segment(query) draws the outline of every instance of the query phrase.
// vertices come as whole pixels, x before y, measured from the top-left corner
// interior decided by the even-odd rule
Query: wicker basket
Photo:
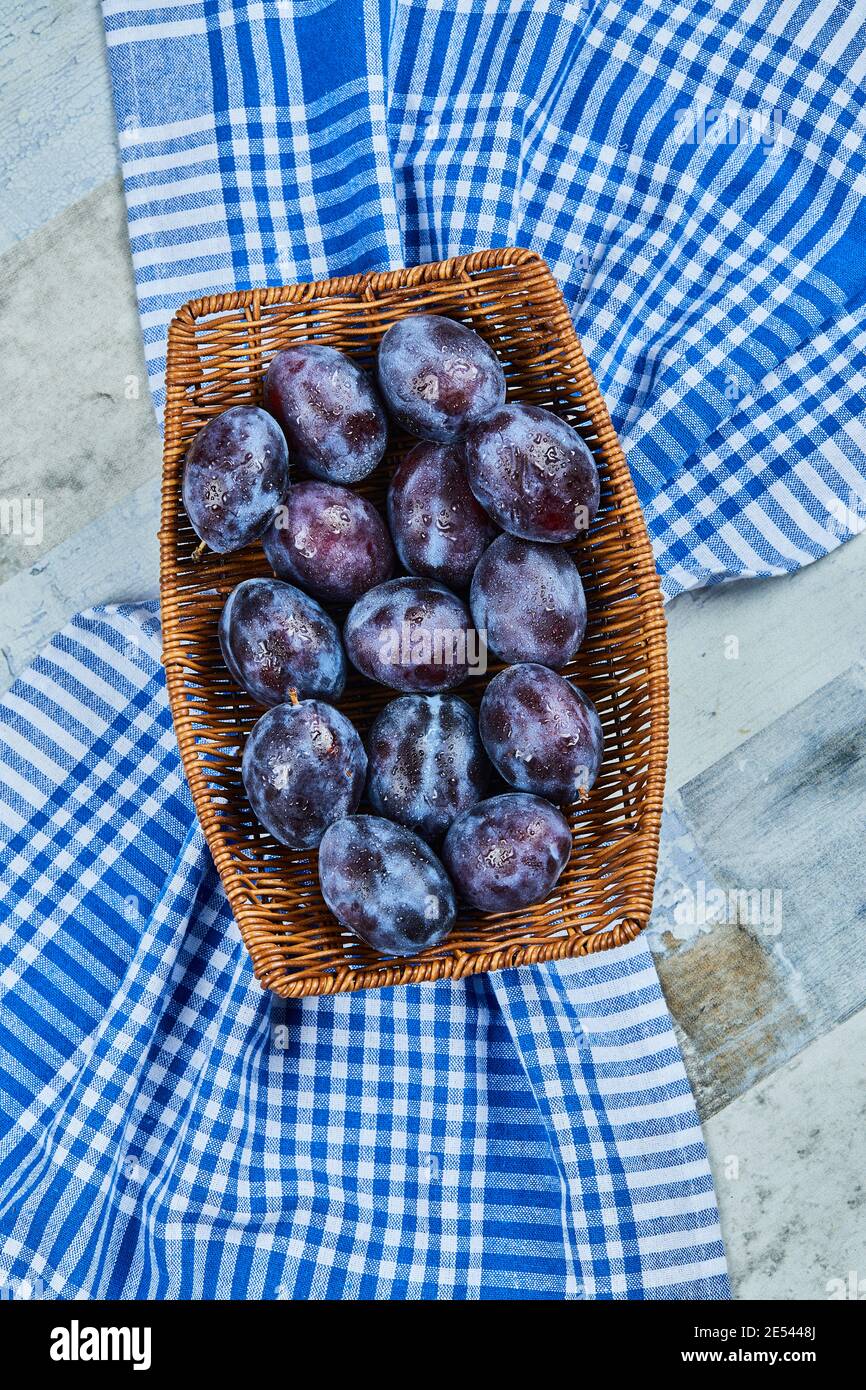
[[[664,615],[647,532],[619,443],[550,269],[536,254],[522,249],[499,249],[409,269],[199,299],[179,310],[169,332],[161,549],[161,583],[165,666],[175,729],[198,816],[261,985],[289,998],[461,976],[609,948],[633,939],[648,922],[654,880],[667,747],[667,678]],[[351,354],[368,368],[382,334],[395,319],[421,310],[445,314],[473,326],[498,352],[507,376],[509,398],[549,407],[575,425],[593,450],[602,478],[602,507],[587,536],[572,547],[586,589],[589,617],[586,640],[566,672],[595,700],[605,731],[604,765],[588,800],[570,811],[574,852],[551,900],[523,912],[485,916],[464,910],[446,944],[409,959],[386,959],[340,928],[320,898],[315,853],[290,851],[277,844],[253,819],[239,776],[244,738],[263,711],[235,686],[221,661],[216,624],[227,593],[243,578],[271,573],[258,544],[234,555],[191,560],[197,541],[183,509],[180,491],[183,454],[200,426],[230,405],[260,402],[263,372],[276,350],[313,336]],[[339,705],[363,734],[392,693],[354,674]],[[410,442],[394,434],[385,464],[358,489],[381,506],[392,464]],[[476,709],[487,680],[501,666],[491,665],[487,675],[473,678],[459,691]]]

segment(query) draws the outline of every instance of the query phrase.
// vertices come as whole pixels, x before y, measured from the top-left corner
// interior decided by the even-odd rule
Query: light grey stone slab
[[[866,1011],[860,1011],[712,1118],[704,1129],[713,1171],[735,1298],[765,1300],[866,1298]]]
[[[47,642],[77,612],[101,603],[137,601],[158,596],[158,569],[159,483],[154,479],[144,484],[108,511],[36,561],[31,568],[19,572],[0,586],[0,691],[5,690]]]
[[[680,789],[681,815],[694,846],[690,900],[679,883],[676,908],[686,928],[665,938],[666,952],[657,957],[661,982],[678,1028],[686,1062],[702,1115],[712,1115],[866,1003],[866,668],[858,663]]]
[[[116,136],[99,0],[0,0],[0,252],[37,229],[112,175],[118,167]]]
[[[758,581],[748,580],[679,597],[667,606],[671,696],[671,747],[667,786],[675,791],[866,655],[866,532],[854,538],[829,555],[791,576]]]
[[[0,395],[7,406],[0,441],[0,500],[6,504],[0,522],[0,581],[32,568],[34,562],[159,473],[162,446],[147,385],[119,179],[114,178],[0,258],[0,327],[5,348],[0,359]]]

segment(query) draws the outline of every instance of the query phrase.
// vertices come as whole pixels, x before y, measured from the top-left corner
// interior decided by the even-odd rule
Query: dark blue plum
[[[348,658],[361,673],[382,684],[401,691],[431,693],[452,689],[463,682],[484,656],[479,650],[466,605],[444,586],[432,580],[396,578],[374,588],[353,606],[344,625],[344,640]]]
[[[472,580],[470,606],[475,627],[486,632],[488,648],[508,663],[534,662],[555,668],[564,667],[577,651],[585,634],[587,613],[583,586],[575,563],[561,547],[525,541],[503,534],[488,548],[479,561]]]
[[[441,943],[447,937],[455,918],[456,907],[453,888],[439,859],[421,838],[404,827],[375,816],[357,815],[336,822],[324,833],[319,850],[319,879],[324,900],[338,922],[385,956],[410,956]]]
[[[395,544],[403,565],[410,573],[436,579],[457,590],[468,587],[477,562],[496,534],[496,529],[469,489],[461,446],[419,443],[405,456],[393,474],[388,494],[388,518]]]
[[[585,798],[596,779],[603,755],[603,731],[595,706],[575,685],[547,667],[537,664],[522,664],[506,668],[492,679],[486,690],[480,707],[479,730],[488,756],[505,781],[517,788],[562,804]]]
[[[270,415],[257,407],[239,406],[230,408],[207,423],[194,438],[184,461],[182,488],[184,506],[197,536],[212,550],[221,554],[236,551],[261,536],[285,496],[289,482],[289,465],[285,436]]]
[[[378,381],[389,412],[401,427],[418,438],[441,443],[452,442],[505,400],[506,388],[503,370],[494,352],[476,332],[453,320],[430,314],[406,316],[390,326],[381,342],[378,355]]]
[[[379,397],[369,378],[349,357],[324,344],[308,343],[295,345],[277,353],[266,372],[264,387],[264,405],[283,428],[292,454],[306,472],[325,481],[341,484],[357,482],[371,473],[383,458],[387,441],[387,422]]]
[[[344,487],[317,481],[307,481],[293,486],[263,537],[263,545],[269,563],[280,578],[294,581],[320,598],[339,603],[353,602],[370,589],[391,577],[395,563],[394,549],[385,524],[373,504]]]
[[[300,696],[338,699],[345,686],[346,664],[339,631],[318,603],[294,586],[275,579],[257,578],[242,581],[228,597],[221,616],[218,631],[220,645],[228,671],[256,701],[271,706],[289,699],[293,690]]]
[[[317,699],[275,706],[253,726],[245,747],[242,762],[242,780],[256,819],[282,844],[297,850],[316,848],[328,826],[355,811],[363,791],[367,762],[361,739],[350,722],[331,706]]]
[[[474,495],[497,524],[507,532],[526,540],[553,543],[568,542],[587,530],[599,505],[599,479],[594,459],[584,440],[569,424],[543,408],[512,403],[497,410],[470,431],[465,440],[468,483]]]
[[[555,886],[568,862],[572,847],[571,831],[564,817],[553,805],[538,796],[521,793],[506,793],[482,802],[459,817],[450,828],[443,847],[443,860],[459,894],[467,903],[483,912],[517,911],[546,899]]]
[[[431,696],[406,695],[388,704],[374,722],[367,742],[369,762],[367,796],[375,811],[405,825],[433,844],[439,841],[456,816],[480,800],[486,792],[491,770],[479,736],[475,715],[465,701],[454,695]]]

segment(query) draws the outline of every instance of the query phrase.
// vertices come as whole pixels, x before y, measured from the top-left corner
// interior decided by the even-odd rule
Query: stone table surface
[[[773,1300],[835,1297],[866,1279],[866,876],[863,867],[866,820],[866,535],[786,579],[737,583],[681,597],[668,606],[672,710],[668,788],[660,872],[650,937],[700,1109],[716,1178],[735,1295]],[[144,373],[99,7],[94,0],[0,0],[0,324],[4,349],[0,371],[7,410],[0,442],[0,499],[42,498],[42,524],[0,538],[0,688],[5,688],[71,615],[86,606],[156,596],[160,440]]]

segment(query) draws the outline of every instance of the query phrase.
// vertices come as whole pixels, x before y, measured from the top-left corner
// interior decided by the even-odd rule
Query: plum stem
[[[300,703],[298,693],[296,688],[290,687],[288,692],[289,700],[292,705],[297,705]]]
[[[208,548],[206,542],[202,540],[194,551],[191,558],[193,563],[197,563],[202,557]]]

